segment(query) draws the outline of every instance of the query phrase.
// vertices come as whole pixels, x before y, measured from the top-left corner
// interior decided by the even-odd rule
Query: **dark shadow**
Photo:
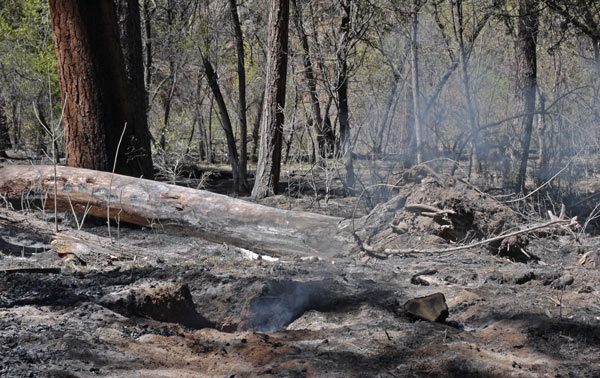
[[[41,242],[49,245],[44,248],[30,247],[9,242],[0,236],[0,253],[11,256],[18,257],[30,257],[34,255],[34,254],[46,252],[50,249],[49,244],[49,241],[41,240]],[[33,239],[33,235],[31,241],[38,241]]]
[[[544,354],[556,358],[566,360],[570,360],[581,353],[582,349],[591,348],[597,353],[600,349],[600,324],[586,323],[574,320],[565,319],[549,318],[546,315],[533,313],[520,313],[516,314],[504,313],[496,313],[488,317],[492,320],[511,320],[525,323],[525,331],[528,337],[527,345]]]

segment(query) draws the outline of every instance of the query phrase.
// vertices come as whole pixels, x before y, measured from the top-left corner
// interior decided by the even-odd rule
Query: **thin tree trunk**
[[[517,174],[514,184],[516,190],[525,190],[526,172],[534,118],[537,78],[537,64],[536,45],[539,23],[538,4],[540,0],[519,0],[519,9],[518,28],[515,40],[516,96],[516,113],[526,115],[516,121],[516,128],[519,141],[518,145],[521,149],[513,153],[513,173]]]
[[[152,65],[153,61],[152,38],[152,17],[156,9],[150,9],[150,0],[144,0],[143,3],[144,25],[145,39],[146,65],[145,66],[145,85],[148,91],[150,89],[152,80]]]
[[[230,9],[235,35],[237,59],[238,87],[239,87],[238,102],[239,123],[240,131],[240,157],[239,161],[241,173],[244,178],[247,176],[247,112],[246,89],[246,80],[244,56],[244,43],[243,36],[237,9],[236,0],[229,0]]]
[[[416,158],[416,143],[414,131],[415,131],[414,122],[414,107],[412,93],[412,81],[409,81],[404,88],[402,97],[403,97],[402,111],[401,132],[402,147],[401,151],[405,158],[405,164],[408,166],[412,166]],[[412,71],[411,67],[412,63],[406,62],[405,65],[405,72],[404,77],[408,77],[408,75],[412,75],[411,71]]]
[[[316,83],[308,38],[303,23],[302,8],[298,5],[297,0],[291,0],[295,9],[295,14],[294,19],[297,32],[300,39],[303,51],[303,63],[305,79],[306,79],[311,103],[312,114],[313,120],[312,125],[313,145],[315,158],[324,157],[321,147],[324,143],[324,134],[322,129],[324,124],[317,92]]]
[[[288,28],[289,20],[289,0],[271,0],[269,15],[269,36],[265,90],[265,96],[261,129],[259,158],[255,182],[252,192],[252,197],[258,199],[278,193],[281,163],[283,125],[284,121],[285,94],[287,74]]]
[[[12,102],[12,127],[13,139],[12,137],[13,144],[13,148],[17,150],[20,148],[21,140],[21,116],[20,118],[21,110],[21,105],[20,101],[16,100]]]
[[[252,162],[257,162],[258,157],[257,153],[260,142],[259,133],[261,123],[263,106],[264,106],[265,90],[264,92],[264,88],[260,95],[260,99],[259,103],[257,110],[257,115],[253,126],[252,137],[252,141],[253,141],[252,145],[251,158]]]
[[[419,0],[413,0],[412,19],[412,30],[411,53],[412,66],[411,70],[413,110],[414,128],[416,144],[416,160],[417,164],[421,164],[423,161],[423,145],[421,124],[420,107],[419,84],[418,55],[418,47],[417,43],[418,29],[418,22]]]
[[[382,153],[383,140],[385,131],[388,125],[388,121],[390,117],[390,112],[396,100],[398,87],[398,84],[401,78],[400,74],[394,73],[394,79],[391,85],[391,92],[386,101],[384,113],[379,127],[376,141],[376,145],[374,147],[374,153],[378,154]]]
[[[164,151],[166,150],[167,146],[166,136],[169,130],[169,125],[171,109],[172,101],[177,82],[177,78],[176,63],[173,61],[169,62],[170,84],[169,90],[165,97],[163,101],[163,123],[160,134],[159,147]]]
[[[600,38],[594,38],[592,42],[593,44],[594,56],[596,72],[596,74],[600,79]]]
[[[214,104],[214,97],[215,96],[211,97],[209,113],[208,130],[208,136],[207,143],[208,147],[207,151],[209,156],[208,160],[211,164],[215,162],[215,156],[213,144],[212,131],[213,116]]]
[[[338,99],[338,113],[339,129],[338,150],[345,147],[350,131],[349,116],[348,93],[348,67],[347,58],[348,58],[350,23],[351,0],[346,0],[341,3],[343,12],[340,26],[341,38],[340,46],[337,47],[337,53],[338,74],[336,86]]]
[[[202,106],[204,101],[204,96],[201,96],[202,86],[202,75],[198,75],[197,83],[196,88],[196,99],[194,112],[195,112],[194,118],[198,121],[199,149],[200,161],[207,161],[207,142],[206,131],[203,122]]]
[[[6,114],[6,104],[4,98],[0,97],[0,157],[6,157],[6,151],[12,147],[10,139],[8,124],[8,120]]]
[[[353,193],[356,180],[352,157],[352,144],[350,138],[349,106],[348,101],[348,56],[350,39],[351,17],[351,12],[352,0],[347,0],[342,2],[341,6],[343,11],[340,27],[341,37],[341,42],[337,52],[338,75],[337,82],[338,110],[339,136],[337,148],[338,153],[342,152],[344,157],[343,161],[346,174],[345,181],[345,189]]]
[[[226,135],[229,161],[232,167],[232,174],[234,182],[234,189],[236,193],[245,193],[247,190],[246,178],[241,169],[238,156],[235,139],[231,122],[218,82],[218,77],[209,59],[202,53],[202,59],[208,83],[218,107],[222,125]]]
[[[467,52],[464,41],[464,24],[462,0],[456,0],[452,2],[452,10],[454,25],[455,36],[458,42],[459,48],[459,63],[461,68],[464,93],[470,127],[472,135],[471,140],[471,155],[469,169],[469,179],[471,175],[471,170],[474,165],[477,172],[479,171],[478,152],[478,148],[477,147],[479,139],[478,134],[478,127],[476,121],[475,114],[470,87],[470,78],[468,70],[468,59]]]
[[[537,126],[538,148],[538,172],[536,185],[541,185],[549,179],[549,163],[547,153],[548,141],[547,132],[547,126],[545,120],[545,96],[540,93],[539,99],[540,111],[541,113],[537,115]]]

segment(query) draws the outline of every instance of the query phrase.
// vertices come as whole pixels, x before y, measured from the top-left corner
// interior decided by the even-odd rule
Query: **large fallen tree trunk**
[[[312,255],[329,258],[339,254],[345,255],[354,244],[349,233],[340,229],[341,218],[327,216],[305,212],[289,211],[272,208],[201,190],[197,190],[143,179],[84,169],[59,166],[57,170],[56,180],[57,184],[56,201],[58,210],[83,213],[87,210],[89,214],[106,218],[109,208],[111,218],[130,223],[158,228],[170,232],[180,233],[272,255]],[[53,166],[23,166],[0,167],[0,194],[13,203],[18,205],[34,200],[41,202],[46,209],[54,209],[54,184],[55,178]]]

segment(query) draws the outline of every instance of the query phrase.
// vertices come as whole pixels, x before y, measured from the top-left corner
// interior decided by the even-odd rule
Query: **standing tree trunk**
[[[349,192],[353,192],[356,180],[352,158],[352,146],[350,138],[349,108],[348,99],[348,55],[350,47],[351,10],[352,0],[346,0],[341,2],[341,6],[343,11],[340,27],[341,37],[341,42],[337,49],[336,55],[338,67],[337,87],[338,105],[339,137],[338,141],[337,152],[344,154],[343,162],[346,173],[345,182],[345,187]]]
[[[4,98],[0,97],[0,157],[6,157],[6,151],[12,147],[11,144],[8,126],[8,120],[6,114],[6,104]]]
[[[413,111],[414,109],[412,95],[412,82],[407,81],[402,93],[402,110],[401,129],[400,133],[401,137],[401,152],[404,158],[404,162],[405,166],[413,166],[416,156],[416,142],[414,132],[415,132]],[[412,63],[407,61],[404,68],[404,78],[411,74],[412,68]]]
[[[319,159],[319,157],[325,157],[324,145],[325,141],[323,129],[324,127],[323,118],[321,114],[321,109],[316,87],[316,83],[308,38],[304,26],[302,16],[302,8],[298,5],[297,0],[292,0],[295,10],[294,17],[294,21],[298,36],[301,42],[303,53],[303,61],[305,80],[306,78],[311,104],[313,121],[312,124],[313,146],[315,159]]]
[[[131,128],[134,140],[129,151],[125,151],[129,160],[133,157],[146,178],[153,178],[153,170],[150,141],[150,134],[147,121],[148,100],[144,77],[143,54],[141,32],[141,24],[139,4],[137,0],[115,0],[118,19],[119,35],[125,66],[125,72],[130,93],[129,101],[132,108],[131,121],[128,121],[127,128]],[[109,135],[109,143],[118,143],[117,135]]]
[[[347,61],[350,38],[350,22],[351,0],[347,0],[342,2],[341,6],[343,11],[340,27],[341,37],[341,42],[337,49],[337,55],[338,73],[336,86],[338,98],[338,111],[339,129],[338,150],[345,147],[350,131],[348,97],[348,65]]]
[[[545,121],[545,96],[540,92],[539,98],[540,114],[537,115],[537,126],[538,148],[538,173],[536,177],[536,185],[540,186],[550,178],[549,172],[548,147],[547,125]]]
[[[251,161],[255,163],[258,161],[258,155],[257,157],[258,147],[260,142],[259,133],[262,117],[262,109],[263,109],[265,93],[264,88],[260,95],[260,99],[258,103],[257,110],[257,115],[253,124],[252,137]]]
[[[232,167],[232,173],[234,184],[234,191],[237,193],[245,193],[247,189],[246,177],[240,166],[236,144],[230,117],[229,116],[224,99],[221,92],[218,82],[218,78],[214,68],[208,58],[202,52],[202,59],[205,70],[206,77],[218,107],[222,126],[226,135],[229,161]]]
[[[144,112],[136,112],[137,102],[131,99],[143,99],[144,95],[134,94],[135,88],[130,87],[122,49],[130,48],[136,41],[121,44],[115,3],[111,1],[49,0],[57,59],[59,82],[65,108],[64,112],[66,155],[67,165],[108,171],[112,170],[116,158],[116,172],[133,176],[152,178],[153,174],[150,158],[147,124]],[[130,70],[135,78],[135,69],[143,72],[142,63],[131,60]],[[127,8],[130,14],[138,10],[130,4]],[[134,32],[127,28],[127,38],[133,38]],[[135,53],[128,54],[128,59],[137,59]],[[117,152],[118,141],[122,144]],[[143,115],[144,120],[137,119]]]
[[[525,114],[514,122],[518,143],[513,144],[520,150],[512,151],[512,172],[517,174],[514,184],[516,190],[525,190],[526,172],[534,118],[537,80],[537,64],[536,45],[539,23],[539,11],[538,6],[539,0],[519,0],[519,14],[516,34],[514,42],[516,79],[515,109],[517,114]]]
[[[152,65],[153,61],[152,44],[152,24],[151,20],[156,8],[150,8],[150,0],[144,0],[143,3],[144,27],[145,37],[145,51],[146,55],[145,76],[145,84],[148,91],[150,87],[152,79]]]
[[[252,197],[258,199],[277,193],[280,175],[283,125],[284,121],[285,94],[287,73],[287,65],[289,10],[289,0],[271,0],[269,14],[269,35],[264,105],[261,127],[259,158],[255,182],[252,192]]]
[[[418,12],[420,7],[419,0],[413,0],[412,19],[412,29],[411,52],[412,67],[411,68],[411,80],[413,107],[413,113],[414,131],[416,143],[416,163],[420,165],[423,161],[423,146],[420,111],[419,82],[418,57],[418,46],[417,42],[418,30]]]
[[[456,0],[452,2],[452,10],[455,37],[458,42],[459,52],[459,60],[462,73],[462,79],[465,99],[471,132],[471,155],[468,173],[468,177],[471,177],[472,168],[475,167],[475,171],[479,171],[478,150],[479,135],[471,93],[470,84],[470,78],[468,70],[468,53],[465,46],[464,35],[464,24],[462,0]]]
[[[386,129],[388,125],[388,121],[390,118],[390,112],[397,99],[397,95],[398,85],[401,79],[401,75],[395,71],[393,73],[394,79],[391,85],[390,95],[388,97],[386,101],[384,112],[377,135],[373,151],[374,155],[385,153],[384,142],[383,144],[384,134]],[[393,120],[393,114],[392,117]]]
[[[238,102],[239,123],[240,131],[240,155],[239,162],[242,175],[245,178],[247,174],[247,113],[246,90],[246,80],[244,54],[245,56],[243,36],[237,9],[236,0],[229,0],[230,9],[235,35],[237,59],[238,87],[239,87]]]

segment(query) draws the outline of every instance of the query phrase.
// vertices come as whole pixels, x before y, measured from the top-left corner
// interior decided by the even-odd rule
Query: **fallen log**
[[[88,265],[104,266],[112,263],[115,258],[122,261],[132,261],[137,256],[146,256],[157,257],[135,246],[125,246],[111,241],[110,239],[83,231],[60,226],[58,233],[55,229],[54,224],[41,220],[30,214],[23,214],[0,207],[0,228],[10,229],[18,233],[34,235],[39,240],[48,246],[47,250],[52,250],[62,257],[75,257],[80,261]],[[7,248],[7,243],[0,238],[0,250],[18,255],[22,249],[26,257],[45,251],[47,247],[39,248],[33,248],[14,245]]]
[[[165,231],[203,238],[210,241],[229,244],[246,249],[273,255],[311,255],[327,258],[348,253],[354,244],[350,232],[340,229],[341,218],[303,212],[282,210],[268,207],[210,192],[109,173],[77,168],[58,166],[56,177],[57,186],[56,206],[59,211],[73,211],[106,218],[108,212],[111,219],[160,229]],[[0,194],[15,206],[34,200],[39,202],[47,209],[54,209],[54,186],[55,178],[53,166],[23,166],[0,167]]]

